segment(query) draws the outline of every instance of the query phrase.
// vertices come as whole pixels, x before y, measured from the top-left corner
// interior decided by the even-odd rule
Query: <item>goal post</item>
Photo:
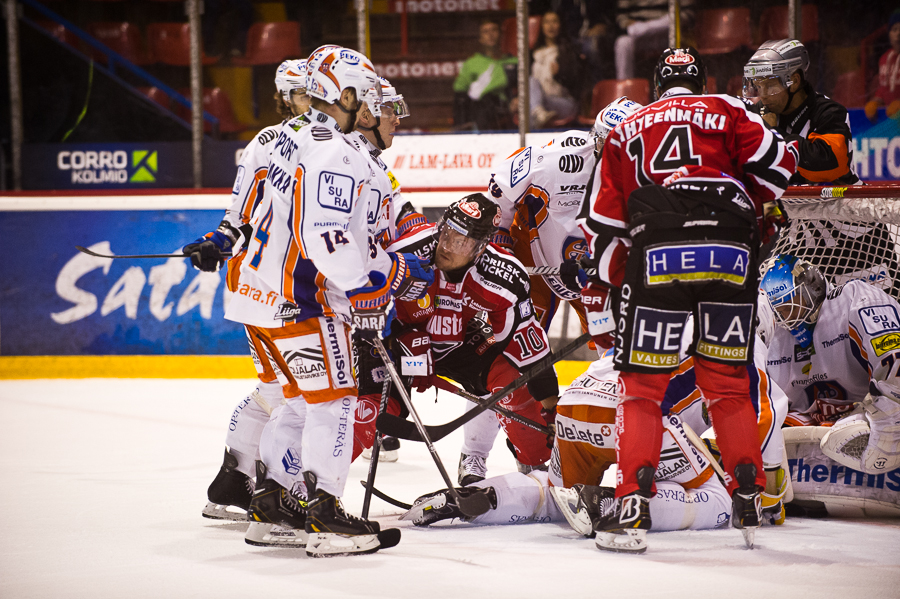
[[[833,285],[839,285],[854,279],[861,279],[881,288],[900,301],[900,221],[900,185],[879,184],[841,187],[790,187],[780,201],[789,221],[781,232],[770,254],[790,254],[816,265]]]

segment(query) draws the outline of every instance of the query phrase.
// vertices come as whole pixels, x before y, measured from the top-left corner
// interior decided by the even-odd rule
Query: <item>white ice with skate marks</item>
[[[900,577],[900,521],[790,520],[782,527],[763,527],[757,534],[757,550],[746,551],[739,531],[732,529],[648,534],[648,552],[641,556],[600,553],[591,539],[582,538],[565,524],[526,524],[514,526],[442,526],[421,530],[396,519],[402,511],[373,498],[372,513],[384,527],[399,526],[404,532],[399,546],[372,555],[325,559],[307,559],[303,550],[252,547],[242,541],[247,524],[221,524],[201,517],[206,489],[220,466],[226,425],[235,404],[254,387],[253,381],[97,380],[0,381],[0,464],[4,490],[0,497],[0,597],[7,599],[61,597],[69,598],[250,597],[386,597],[404,599],[468,594],[505,598],[555,597],[574,592],[612,597],[629,590],[629,596],[700,597],[726,597],[853,598],[894,597]],[[379,464],[378,489],[406,502],[444,486],[423,444],[403,442],[399,462]],[[429,393],[417,395],[417,408],[427,424],[443,423],[462,413],[462,399]],[[349,512],[359,514],[368,462],[352,465],[345,501]],[[448,470],[454,476],[462,437],[459,431],[436,444]],[[488,463],[490,475],[513,471],[514,463],[500,436]]]

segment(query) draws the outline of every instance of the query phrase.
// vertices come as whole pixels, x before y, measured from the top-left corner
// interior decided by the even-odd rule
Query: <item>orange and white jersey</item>
[[[550,482],[556,486],[570,487],[575,484],[598,485],[606,468],[616,461],[615,446],[616,442],[615,413],[618,402],[618,372],[613,369],[612,349],[591,364],[586,372],[575,380],[561,396],[557,407],[556,436],[550,467]],[[656,480],[676,482],[686,489],[698,488],[712,476],[713,472],[709,462],[687,439],[680,418],[673,413],[663,417],[664,430],[659,464],[656,473]]]
[[[308,113],[286,122],[274,143],[263,197],[252,216],[253,233],[241,269],[237,287],[226,312],[226,318],[264,328],[273,328],[321,316],[349,319],[349,303],[345,292],[369,285],[369,271],[378,270],[387,275],[390,262],[383,249],[375,243],[368,230],[368,203],[359,198],[367,198],[375,175],[370,162],[340,130],[334,118],[312,108]]]
[[[378,244],[383,248],[387,248],[398,236],[396,224],[398,212],[404,203],[401,193],[399,183],[380,156],[381,150],[369,142],[363,134],[357,131],[348,135],[360,151],[370,159],[375,176],[369,192],[367,217],[370,233]]]
[[[254,209],[262,198],[267,175],[271,152],[283,123],[264,128],[249,142],[241,155],[231,195],[231,204],[226,211],[224,218],[234,229],[238,229],[243,225],[249,223]]]
[[[523,211],[527,221],[531,250],[535,266],[558,266],[565,259],[579,259],[587,252],[584,234],[576,223],[582,201],[595,169],[594,145],[586,131],[567,131],[541,147],[531,146],[520,149],[500,164],[491,177],[488,196],[501,207],[500,229],[509,231],[517,211]],[[557,275],[545,275],[548,286],[559,297],[566,300],[579,300],[581,295],[566,288]]]

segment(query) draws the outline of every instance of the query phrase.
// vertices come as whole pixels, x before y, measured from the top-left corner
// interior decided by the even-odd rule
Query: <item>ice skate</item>
[[[416,499],[412,508],[401,516],[400,520],[411,520],[415,526],[423,527],[442,520],[457,518],[468,523],[471,519],[464,515],[447,489],[443,489],[433,493],[424,495]],[[476,493],[483,493],[487,494],[492,510],[497,508],[497,496],[493,487],[480,488],[476,487],[462,487],[455,490],[464,498]]]
[[[615,499],[601,515],[594,529],[596,534],[595,544],[601,550],[626,553],[644,553],[647,548],[646,535],[652,524],[649,508],[649,496],[655,469],[644,466],[637,471],[639,490],[628,495]]]
[[[202,512],[202,516],[211,519],[233,521],[246,521],[249,507],[254,488],[253,480],[249,477],[236,469],[239,461],[226,447],[223,463],[218,473],[207,490],[208,502]]]
[[[485,479],[487,470],[485,457],[461,453],[458,470],[458,481],[460,485],[465,486],[481,481]]]
[[[308,557],[328,557],[345,555],[374,553],[380,549],[396,545],[400,538],[400,529],[388,529],[382,532],[378,523],[353,516],[346,513],[338,498],[316,487],[317,478],[310,472],[303,472],[310,495],[305,529],[308,535],[306,548]]]
[[[614,488],[577,484],[570,488],[551,486],[550,492],[558,507],[572,528],[577,532],[588,538],[595,538],[594,529],[604,511],[609,510],[614,502]]]
[[[379,462],[398,462],[399,456],[400,440],[394,437],[384,436],[381,441],[381,448],[379,452],[378,459]],[[370,460],[373,452],[371,448],[367,448],[362,452],[361,456],[363,459]]]
[[[738,488],[732,494],[733,503],[732,522],[733,527],[740,529],[744,537],[746,546],[751,549],[754,547],[755,533],[762,523],[761,508],[761,501],[760,488],[755,484],[756,474],[756,466],[752,464],[740,464],[735,467],[735,479],[738,484]]]
[[[265,465],[257,461],[257,477],[258,485],[250,503],[248,514],[250,525],[245,536],[245,542],[250,545],[261,546],[293,547],[302,548],[306,546],[308,536],[305,530],[306,514],[303,500],[293,495],[286,489],[273,480],[267,479]]]

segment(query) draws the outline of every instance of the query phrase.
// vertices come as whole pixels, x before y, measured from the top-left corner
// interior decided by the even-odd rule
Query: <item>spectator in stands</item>
[[[669,18],[668,13],[668,0],[617,0],[617,12],[616,21],[623,34],[616,39],[614,47],[617,79],[627,79],[635,77],[635,64],[636,54],[658,56],[668,45]],[[681,0],[681,24],[683,28],[693,16],[691,8],[694,4],[694,0]]]
[[[531,122],[531,129],[540,128],[553,119],[558,118],[568,122],[575,118],[578,114],[584,56],[580,54],[571,40],[562,32],[560,18],[557,13],[550,11],[542,15],[541,28],[535,47],[532,52],[532,66],[529,91]]]
[[[480,50],[465,61],[454,83],[454,124],[459,128],[473,127],[479,130],[502,129],[512,127],[512,121],[508,105],[509,101],[508,90],[513,87],[517,62],[515,57],[502,55],[500,44],[500,26],[496,21],[486,20],[481,23],[479,30],[479,40]]]
[[[896,10],[890,17],[888,27],[889,40],[891,48],[880,57],[878,71],[879,85],[872,98],[865,106],[865,111],[868,118],[874,123],[877,119],[877,110],[882,106],[886,107],[886,113],[888,117],[892,117],[900,111],[900,10]]]

